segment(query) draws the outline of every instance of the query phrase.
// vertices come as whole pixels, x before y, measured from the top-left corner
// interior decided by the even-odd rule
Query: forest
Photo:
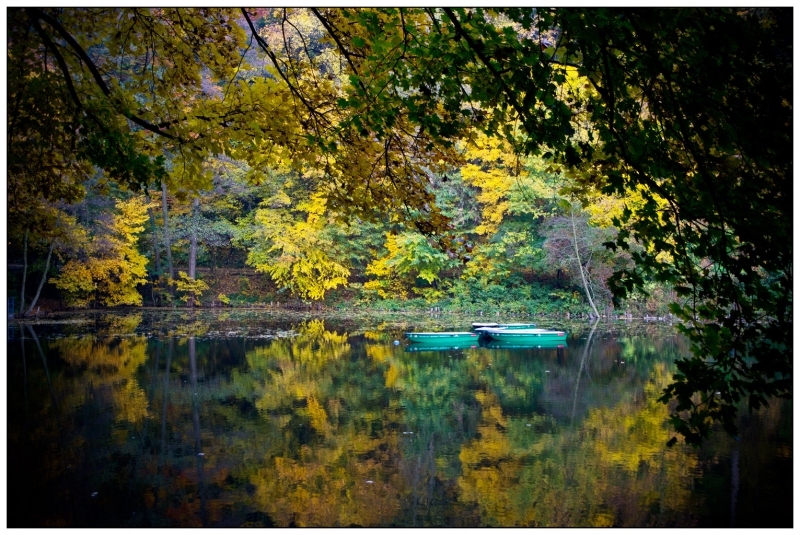
[[[678,361],[678,371],[664,391],[676,428],[691,444],[701,441],[716,420],[734,435],[736,408],[744,397],[756,409],[771,397],[791,395],[792,345],[792,10],[783,9],[277,8],[49,8],[7,9],[7,294],[10,314],[25,318],[56,310],[116,307],[294,307],[486,314],[672,318],[689,339],[694,357]]]

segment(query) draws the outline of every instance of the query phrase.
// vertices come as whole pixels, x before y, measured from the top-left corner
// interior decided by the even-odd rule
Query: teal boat
[[[533,343],[545,340],[566,340],[566,332],[562,331],[555,331],[543,329],[511,329],[489,328],[483,328],[481,331],[496,341],[512,341],[520,343]]]
[[[409,340],[415,343],[436,344],[441,346],[448,345],[453,342],[465,342],[474,341],[477,345],[479,334],[472,332],[408,332],[404,334]]]
[[[566,339],[541,338],[533,342],[523,342],[511,340],[503,341],[491,340],[483,344],[483,347],[490,349],[551,349],[568,348]]]

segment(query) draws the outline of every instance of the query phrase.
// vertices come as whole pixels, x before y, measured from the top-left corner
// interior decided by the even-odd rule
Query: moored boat
[[[404,334],[409,340],[415,343],[436,343],[440,345],[446,345],[452,342],[462,342],[473,341],[477,343],[479,335],[473,332],[408,332]]]
[[[499,324],[497,323],[472,323],[472,328],[474,329],[487,328],[485,327],[491,328],[495,328],[499,326]]]
[[[541,340],[566,340],[566,332],[562,331],[557,331],[542,329],[512,329],[490,328],[483,328],[481,331],[495,340],[500,341],[512,341],[528,343],[532,343]]]

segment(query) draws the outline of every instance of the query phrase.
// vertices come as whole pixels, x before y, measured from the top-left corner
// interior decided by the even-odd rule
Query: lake
[[[792,527],[793,517],[792,402],[778,399],[760,411],[741,410],[736,439],[718,429],[702,447],[664,446],[671,436],[668,406],[656,401],[675,369],[674,361],[689,354],[688,342],[666,324],[602,322],[596,326],[541,320],[540,326],[570,331],[563,348],[468,347],[432,349],[409,345],[402,333],[409,330],[463,330],[482,318],[308,315],[254,311],[143,312],[64,315],[61,322],[9,326],[7,338],[7,506],[9,527],[437,526]]]

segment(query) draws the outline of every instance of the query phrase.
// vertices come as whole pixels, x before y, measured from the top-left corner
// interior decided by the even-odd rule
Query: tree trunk
[[[171,248],[171,241],[168,217],[167,190],[166,183],[162,181],[162,204],[164,232],[164,243],[166,251],[167,263],[169,278],[174,281],[174,272]],[[170,289],[174,294],[174,290],[171,285]]]
[[[56,240],[55,235],[52,240],[49,248],[43,273],[35,295],[31,304],[25,315],[31,314],[37,302],[44,284],[46,280],[50,261],[52,253],[53,252]],[[56,228],[57,230],[60,223],[60,212],[59,212],[56,223]]]
[[[148,212],[152,231],[154,258],[154,273],[155,275],[151,283],[151,298],[153,302],[153,306],[156,306],[155,291],[156,281],[161,274],[160,257],[160,248],[158,243],[157,230],[153,209],[151,205],[148,205]],[[147,196],[148,203],[152,202],[148,193]]]
[[[160,249],[158,244],[157,231],[155,220],[154,213],[152,206],[148,206],[148,212],[152,231],[154,254],[154,265],[156,273],[160,273]],[[149,204],[151,200],[148,193],[147,198]]]
[[[199,206],[199,198],[195,197],[193,201],[192,218],[190,241],[189,268],[189,272],[188,275],[191,280],[195,280],[196,268],[197,238],[197,227],[195,219]],[[195,299],[194,294],[190,294],[188,302],[188,307],[195,307]]]
[[[575,220],[574,216],[574,212],[571,208],[571,219],[573,234],[573,243],[579,270],[584,287],[587,298],[592,309],[596,317],[599,318],[599,314],[591,296],[586,276],[582,264],[579,252]]]
[[[23,269],[20,302],[19,315],[22,316],[24,311],[25,292],[27,269],[27,247],[29,230],[30,229],[26,228],[24,236],[23,263]]]

